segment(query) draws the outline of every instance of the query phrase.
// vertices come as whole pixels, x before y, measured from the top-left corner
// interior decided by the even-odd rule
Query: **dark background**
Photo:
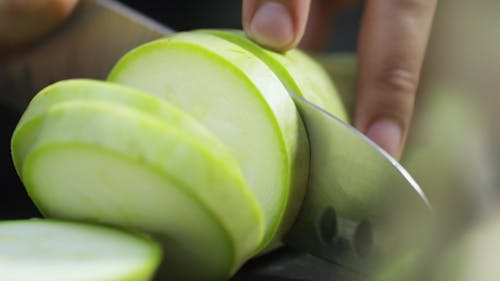
[[[18,178],[13,166],[10,153],[10,141],[11,135],[22,113],[13,110],[0,103],[0,117],[2,129],[0,132],[0,176],[1,182],[0,187],[2,190],[0,193],[0,219],[27,218],[40,215],[31,201],[28,197],[23,187]]]

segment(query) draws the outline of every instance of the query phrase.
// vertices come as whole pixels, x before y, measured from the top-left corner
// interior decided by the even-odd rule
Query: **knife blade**
[[[294,101],[305,124],[310,143],[311,157],[309,182],[299,215],[284,240],[287,245],[360,272],[368,272],[368,267],[379,261],[383,257],[398,256],[403,250],[422,242],[424,229],[431,215],[431,206],[422,189],[406,170],[391,156],[356,129],[330,113],[289,90],[289,93]]]
[[[338,265],[360,272],[369,258],[378,256],[376,248],[390,248],[390,240],[402,233],[403,225],[400,220],[413,220],[414,214],[424,214],[429,208],[429,203],[422,191],[413,179],[394,159],[352,127],[325,111],[295,94],[290,94],[307,126],[311,144],[311,174],[307,193],[297,220],[285,239],[285,243],[291,247],[310,253]],[[173,31],[112,0],[82,0],[69,21],[27,52],[1,63],[0,74],[0,101],[23,110],[36,92],[55,81],[70,78],[90,78],[103,79],[118,59],[126,52],[142,43],[168,35]],[[399,212],[395,217],[393,211],[401,208],[413,211]]]

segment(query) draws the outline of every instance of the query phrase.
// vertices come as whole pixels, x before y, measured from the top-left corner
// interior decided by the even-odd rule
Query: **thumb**
[[[278,51],[285,51],[296,46],[303,36],[305,29],[311,0],[243,0],[243,7],[242,16],[243,22],[243,28],[248,36],[258,43],[270,49]]]

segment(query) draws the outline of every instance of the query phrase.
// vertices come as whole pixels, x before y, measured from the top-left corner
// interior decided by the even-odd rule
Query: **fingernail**
[[[401,142],[402,134],[401,128],[395,120],[387,118],[383,118],[375,121],[368,129],[366,133],[367,137],[376,143],[392,156],[398,159]]]
[[[267,47],[275,49],[280,49],[290,44],[294,40],[293,23],[289,10],[282,4],[275,2],[266,2],[261,5],[255,13],[251,21],[250,28],[250,36],[259,43]]]

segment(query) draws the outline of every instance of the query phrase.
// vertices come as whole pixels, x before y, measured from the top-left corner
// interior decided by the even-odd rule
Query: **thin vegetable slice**
[[[272,239],[279,241],[281,236],[292,223],[303,197],[308,171],[308,145],[303,125],[294,105],[285,88],[269,67],[253,54],[237,45],[212,35],[192,32],[186,32],[148,43],[133,50],[124,56],[115,66],[109,76],[109,80],[144,90],[169,101],[178,106],[199,120],[225,144],[238,161],[242,169],[245,180],[256,196],[265,216],[265,238],[261,246],[265,247]]]
[[[160,246],[154,241],[146,236],[117,229],[102,226],[53,220],[32,219],[34,220],[0,221],[0,279],[12,281],[51,281],[55,280],[76,281],[144,281],[151,280],[161,260],[162,255]]]
[[[19,174],[21,173],[22,162],[36,137],[37,130],[43,117],[43,114],[53,106],[61,102],[81,100],[97,101],[111,104],[124,106],[141,112],[155,118],[159,121],[168,124],[174,124],[179,129],[192,135],[207,146],[223,150],[222,145],[213,135],[197,122],[178,109],[167,103],[159,99],[141,91],[120,85],[102,81],[86,79],[70,79],[55,83],[45,88],[35,96],[19,121],[13,135],[11,143],[14,162],[16,168]],[[221,153],[218,157],[225,157],[225,161],[233,161],[236,167],[237,163],[229,153]]]

